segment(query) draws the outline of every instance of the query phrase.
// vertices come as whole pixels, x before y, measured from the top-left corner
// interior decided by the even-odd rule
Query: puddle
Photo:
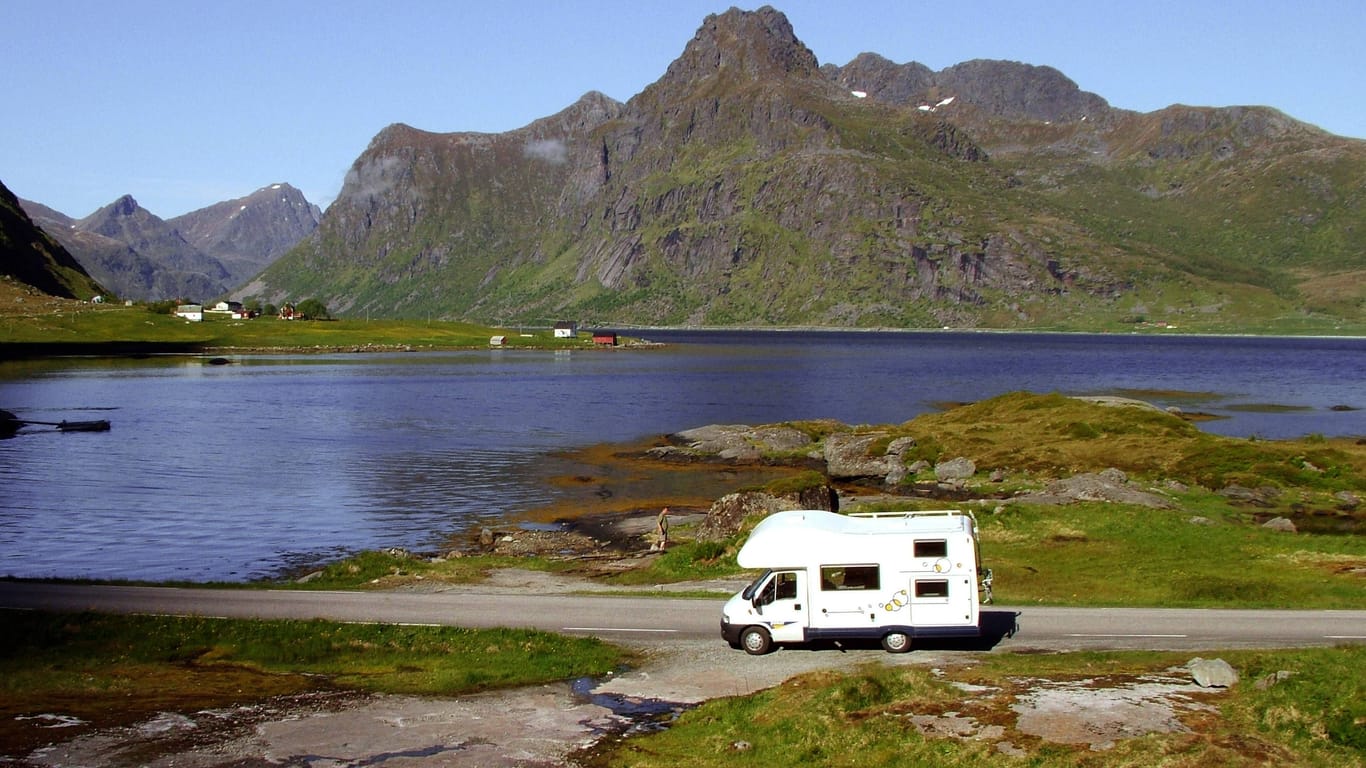
[[[593,693],[602,681],[587,677],[572,680],[571,691],[576,699],[607,709],[613,714],[615,720],[623,724],[624,728],[614,731],[627,735],[663,731],[684,712],[697,705],[627,695],[607,693]],[[604,733],[609,729],[595,728],[598,733]]]

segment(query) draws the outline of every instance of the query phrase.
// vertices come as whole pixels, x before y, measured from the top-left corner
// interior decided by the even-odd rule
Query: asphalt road
[[[208,616],[233,618],[324,619],[347,621],[487,627],[526,627],[639,645],[666,645],[672,640],[692,642],[710,637],[721,643],[719,628],[721,600],[551,594],[492,594],[470,589],[423,592],[365,592],[98,586],[2,581],[0,585],[0,608]],[[935,641],[933,647],[975,649],[1131,649],[1180,650],[1322,646],[1366,642],[1366,611],[1327,611],[1022,607],[990,606],[982,609],[984,637],[978,641]]]

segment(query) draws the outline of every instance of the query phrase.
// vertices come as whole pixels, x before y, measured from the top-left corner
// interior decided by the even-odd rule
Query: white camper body
[[[853,639],[879,640],[888,652],[907,652],[914,637],[970,637],[980,635],[976,519],[956,510],[847,516],[820,510],[799,510],[775,513],[759,523],[737,555],[740,567],[765,571],[744,590],[729,599],[722,610],[722,635],[729,643],[755,655],[768,652],[774,644]]]

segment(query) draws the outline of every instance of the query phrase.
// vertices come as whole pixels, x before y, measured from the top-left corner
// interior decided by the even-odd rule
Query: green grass
[[[1289,534],[1269,530],[1245,520],[1218,497],[1193,493],[1183,498],[1180,509],[1166,510],[1102,503],[1090,503],[1053,507],[1025,504],[1008,505],[1001,513],[979,515],[984,565],[994,569],[996,601],[1006,604],[1252,608],[1366,609],[1362,570],[1366,568],[1366,541],[1355,535]],[[1191,522],[1196,516],[1207,519],[1205,524]]]
[[[733,540],[729,542],[705,541],[683,541],[669,548],[659,557],[644,567],[626,571],[609,579],[611,583],[626,585],[656,584],[730,577],[740,573],[735,561],[736,546]]]
[[[179,668],[186,676],[182,683],[191,687],[197,670],[238,668],[259,674],[323,678],[329,688],[430,695],[450,695],[607,673],[625,660],[622,652],[600,641],[522,629],[479,630],[448,627],[342,623],[318,620],[235,620],[195,617],[129,616],[2,611],[6,629],[0,636],[0,687],[9,703],[20,698],[41,698],[40,691],[77,693],[88,688],[108,690],[127,686],[130,696],[139,685],[135,670],[168,665]]]
[[[1366,646],[1285,651],[1220,653],[1240,674],[1241,680],[1231,691],[1204,699],[1212,709],[1183,715],[1189,731],[1119,739],[1108,751],[1046,742],[1017,730],[1013,706],[1030,679],[1091,680],[1092,687],[1107,687],[1183,665],[1192,655],[1165,653],[1073,653],[1048,656],[1008,654],[976,656],[965,662],[935,668],[871,665],[851,674],[812,673],[754,695],[713,700],[687,713],[666,731],[608,743],[580,760],[593,768],[616,766],[660,767],[769,766],[775,763],[838,766],[1088,766],[1092,768],[1217,765],[1352,766],[1366,765],[1366,680],[1359,671],[1366,660]],[[911,721],[911,716],[954,712],[1003,729],[999,737],[971,741],[923,735]],[[1007,740],[1025,754],[1008,758],[996,746]],[[1273,686],[1259,686],[1255,683],[1277,672],[1290,673]],[[968,693],[953,684],[983,686]]]

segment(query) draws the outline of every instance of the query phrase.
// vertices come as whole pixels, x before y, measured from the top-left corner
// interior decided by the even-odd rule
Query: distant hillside
[[[263,188],[246,197],[220,203],[165,221],[140,206],[134,198],[127,195],[82,219],[74,219],[41,204],[23,201],[24,208],[63,244],[103,285],[120,297],[144,300],[183,298],[205,301],[222,295],[253,276],[315,229],[321,212],[296,189],[285,183]]]
[[[34,223],[20,205],[18,199],[4,184],[0,182],[0,274],[51,295],[66,298],[88,299],[104,291],[62,246]]]
[[[664,75],[624,105],[594,92],[560,113],[505,134],[431,133],[398,124],[382,130],[354,163],[340,194],[312,235],[234,295],[273,301],[319,296],[336,313],[542,323],[568,318],[596,324],[1032,327],[1107,327],[1115,323],[1151,321],[1233,329],[1278,318],[1316,317],[1350,323],[1366,322],[1366,142],[1336,137],[1264,107],[1207,108],[1176,106],[1148,115],[1113,109],[1054,69],[1012,62],[971,61],[937,72],[864,53],[844,67],[820,65],[780,12],[766,8],[709,16]]]

